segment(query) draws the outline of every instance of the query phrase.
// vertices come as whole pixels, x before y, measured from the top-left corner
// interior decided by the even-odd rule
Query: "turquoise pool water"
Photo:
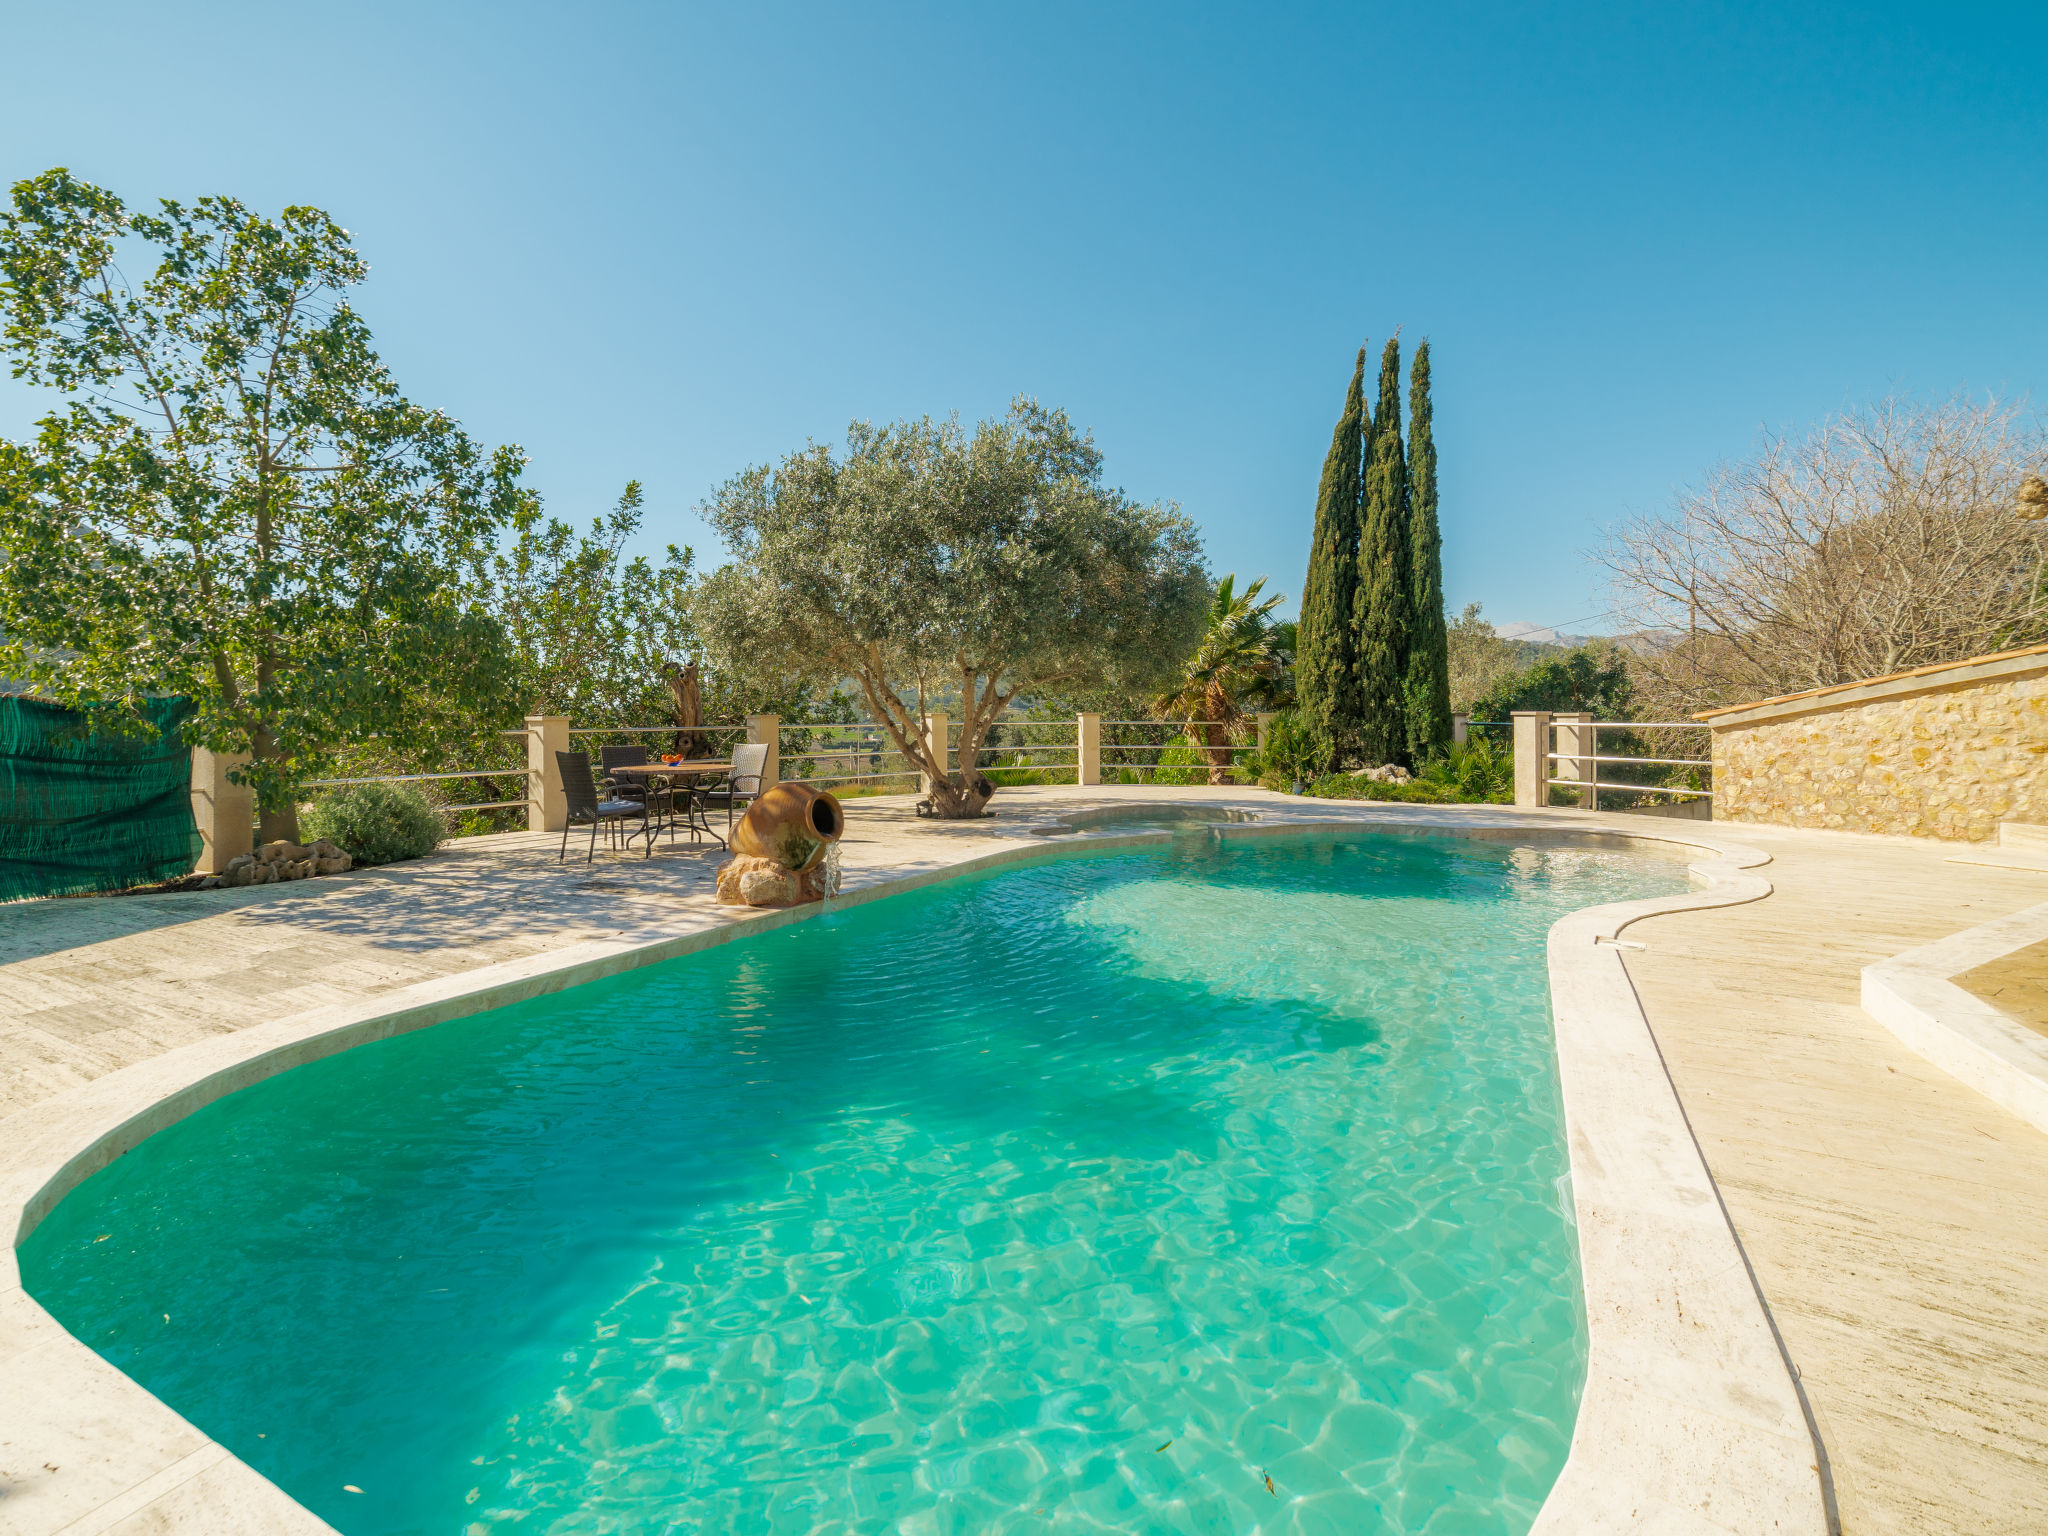
[[[27,1287],[78,1336],[350,1536],[746,1532],[1522,1533],[1565,1458],[1585,1352],[1544,982],[1543,933],[1566,910],[1683,888],[1677,865],[1610,853],[1378,834],[1221,841],[1204,829],[1163,849],[1062,856],[881,901],[331,1058],[229,1097],[156,1136],[67,1197],[21,1252]]]

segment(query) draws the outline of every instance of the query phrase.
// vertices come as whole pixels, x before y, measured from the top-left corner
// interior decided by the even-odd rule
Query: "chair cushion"
[[[640,815],[643,802],[631,800],[606,800],[599,803],[598,808],[600,815]]]

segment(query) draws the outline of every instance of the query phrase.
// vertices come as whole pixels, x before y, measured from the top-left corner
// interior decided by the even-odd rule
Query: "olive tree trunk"
[[[965,718],[954,754],[955,766],[950,769],[932,749],[923,724],[923,686],[919,682],[919,708],[914,715],[888,684],[877,655],[856,673],[871,714],[880,721],[903,757],[917,770],[929,787],[927,795],[933,814],[941,819],[970,819],[979,817],[997,788],[975,765],[991,724],[1015,694],[1000,690],[992,676],[984,684],[976,670],[961,662],[962,696]]]

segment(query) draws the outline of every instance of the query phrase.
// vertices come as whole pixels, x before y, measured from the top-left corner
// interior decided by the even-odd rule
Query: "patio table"
[[[733,772],[734,764],[729,760],[686,759],[674,764],[657,762],[615,766],[609,771],[614,777],[629,776],[647,780],[651,790],[658,781],[665,783],[679,779],[692,781],[704,777],[723,777]],[[694,841],[698,833],[708,834],[722,849],[727,847],[726,841],[710,824],[707,816],[701,814],[696,783],[684,784],[683,824],[691,830]],[[650,825],[646,833],[651,851],[653,838],[660,828]],[[667,824],[672,836],[675,822],[672,814]]]

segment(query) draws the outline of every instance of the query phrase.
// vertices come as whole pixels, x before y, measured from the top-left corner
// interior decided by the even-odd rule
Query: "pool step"
[[[2048,856],[2048,825],[2033,825],[2007,820],[1999,825],[1998,845],[2003,850],[2032,853]]]
[[[1967,851],[1950,857],[1947,862],[1976,864],[2009,869],[2048,872],[2048,826],[2007,821],[1999,824],[1997,844],[1993,845],[1974,845]]]

